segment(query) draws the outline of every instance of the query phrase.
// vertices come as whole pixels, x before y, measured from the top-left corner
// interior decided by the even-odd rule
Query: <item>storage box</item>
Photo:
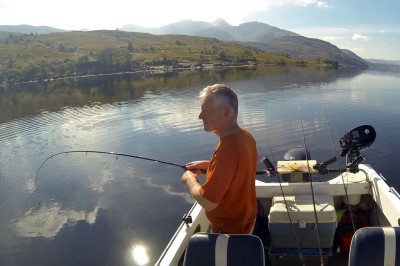
[[[269,220],[269,228],[271,236],[271,248],[297,248],[297,244],[295,235],[292,228],[294,228],[300,248],[332,248],[336,227],[336,214],[334,206],[333,197],[329,195],[314,195],[315,203],[315,209],[317,214],[318,224],[318,228],[316,223],[313,200],[311,195],[295,195],[297,196],[274,197],[268,218]],[[286,204],[289,210],[290,218],[287,211]],[[319,234],[319,242],[318,239],[318,232]]]

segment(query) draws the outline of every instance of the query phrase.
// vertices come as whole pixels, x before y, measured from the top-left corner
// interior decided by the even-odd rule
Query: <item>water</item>
[[[276,160],[282,158],[287,150],[305,144],[310,149],[312,158],[321,162],[339,153],[338,141],[349,129],[362,124],[374,125],[378,135],[374,145],[362,151],[368,163],[385,176],[389,185],[400,190],[400,182],[394,167],[398,159],[400,129],[398,125],[400,109],[397,103],[400,95],[400,76],[375,72],[329,71],[313,71],[305,69],[253,69],[241,70],[236,69],[222,72],[178,73],[165,76],[143,77],[130,75],[24,85],[0,89],[0,265],[153,265],[177,227],[183,214],[188,211],[193,202],[185,187],[180,184],[181,168],[143,160],[90,153],[61,155],[48,160],[38,172],[39,167],[44,160],[54,153],[71,150],[94,150],[119,152],[183,164],[189,161],[210,158],[217,141],[216,135],[203,132],[199,114],[198,91],[207,85],[223,81],[236,89],[239,95],[239,123],[250,130],[256,139],[260,158],[265,155]],[[339,166],[344,166],[344,159],[339,158]],[[269,180],[260,175],[259,180]],[[258,169],[265,169],[260,162]]]

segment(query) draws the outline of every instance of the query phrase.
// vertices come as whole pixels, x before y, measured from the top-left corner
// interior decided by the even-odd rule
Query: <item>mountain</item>
[[[326,59],[334,61],[338,61],[340,65],[348,67],[355,67],[363,69],[367,69],[369,65],[366,61],[349,50],[341,49],[330,43],[319,39],[309,38],[302,36],[286,36],[284,37],[277,38],[265,43],[243,43],[243,45],[249,46],[264,51],[272,53],[289,55],[291,57],[301,59]]]
[[[400,66],[400,60],[391,60],[375,59],[366,59],[366,61],[367,61],[374,64],[380,64],[395,65]]]
[[[371,59],[366,59],[368,62],[370,66],[369,67],[370,70],[380,71],[389,72],[393,72],[400,73],[400,60],[391,60]]]
[[[319,39],[309,38],[305,37],[293,32],[277,28],[261,22],[249,22],[241,24],[237,26],[233,26],[222,19],[218,19],[211,23],[200,21],[185,20],[158,28],[148,28],[131,25],[126,25],[120,28],[120,30],[127,31],[145,32],[158,35],[175,34],[216,38],[223,41],[238,42],[245,46],[272,53],[289,55],[291,57],[301,59],[326,59],[334,61],[338,61],[339,65],[350,67],[355,67],[363,69],[367,69],[370,65],[366,61],[355,54],[347,50],[342,50],[328,42]]]
[[[145,32],[147,33],[160,35],[169,34],[174,34],[207,37],[216,38],[223,41],[259,42],[266,42],[276,38],[287,36],[301,36],[296,33],[274,27],[264,23],[256,22],[249,22],[241,24],[237,26],[233,26],[222,19],[218,19],[211,23],[207,22],[187,20],[181,21],[157,28],[149,28],[132,25],[125,25],[118,30],[127,31]]]
[[[216,38],[221,41],[238,42],[244,46],[255,48],[267,52],[279,54],[284,54],[297,59],[327,59],[333,61],[337,61],[340,66],[355,67],[365,69],[373,65],[348,50],[343,50],[328,42],[318,39],[308,38],[293,32],[277,28],[261,22],[251,22],[243,23],[237,26],[233,26],[222,19],[218,19],[212,22],[185,20],[156,28],[143,27],[135,25],[125,25],[118,29],[121,31],[147,33],[155,35],[170,35],[168,34]],[[18,25],[20,26],[0,26],[0,31],[7,31],[23,33],[41,33],[64,32],[64,30],[43,26]]]
[[[35,26],[23,24],[24,25],[0,25],[0,31],[3,32],[9,32],[18,33],[29,34],[33,33],[34,34],[45,34],[62,32],[66,32],[66,30],[59,29],[51,27],[45,26]]]

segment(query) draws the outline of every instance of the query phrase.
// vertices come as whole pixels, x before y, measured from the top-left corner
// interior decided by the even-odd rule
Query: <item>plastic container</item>
[[[276,248],[297,248],[297,244],[295,235],[292,228],[294,228],[299,244],[300,248],[331,248],[333,245],[333,241],[337,224],[337,218],[332,196],[326,195],[314,195],[318,223],[318,227],[315,219],[314,204],[311,195],[297,195],[295,196],[286,196],[284,201],[284,197],[274,197],[268,218],[271,237],[271,247]],[[286,207],[285,200],[287,204],[289,211],[289,215]]]

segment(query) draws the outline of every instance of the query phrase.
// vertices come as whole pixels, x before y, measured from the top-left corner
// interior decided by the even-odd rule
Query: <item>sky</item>
[[[400,0],[394,0],[247,0],[142,0],[16,0],[0,0],[0,25],[13,25],[28,24],[38,26],[48,26],[68,30],[79,30],[116,29],[128,24],[133,24],[148,27],[158,27],[188,19],[196,21],[212,22],[219,18],[223,19],[233,26],[252,21],[262,22],[283,29],[290,30],[306,37],[322,39],[331,43],[342,49],[348,49],[365,59],[375,59],[400,60]]]

